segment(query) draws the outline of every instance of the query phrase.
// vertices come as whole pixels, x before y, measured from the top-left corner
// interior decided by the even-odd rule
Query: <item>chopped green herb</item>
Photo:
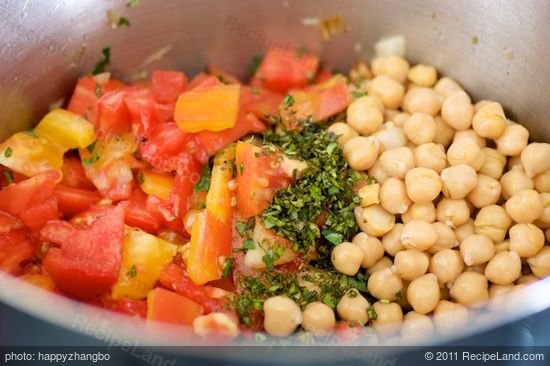
[[[366,95],[366,93],[365,92],[357,91],[353,91],[352,93],[353,97],[357,99],[362,97]]]
[[[143,173],[141,172],[140,172],[137,177],[137,180],[140,185],[144,184],[145,182],[145,177]]]
[[[254,241],[250,239],[247,239],[243,241],[243,248],[247,250],[254,249],[256,248]]]
[[[329,230],[323,230],[322,233],[323,237],[333,244],[337,245],[338,244],[342,243],[343,239],[343,238],[342,234]]]
[[[293,105],[295,101],[293,96],[289,95],[286,95],[283,100],[283,103],[287,106],[291,106]]]
[[[254,338],[257,343],[262,343],[266,341],[267,339],[266,335],[262,333],[258,332],[254,334]]]
[[[258,55],[254,55],[256,56],[253,56],[250,68],[250,72],[253,76],[257,72],[260,65],[262,61],[262,56]]]
[[[239,166],[240,175],[243,175],[244,173],[245,167],[243,163],[241,162]]]
[[[93,153],[96,145],[97,140],[95,141],[91,144],[86,147],[87,150],[91,153]]]
[[[137,270],[136,265],[134,265],[128,270],[127,275],[131,278],[135,278],[137,275]]]
[[[325,294],[322,301],[325,304],[333,309],[335,309],[337,304],[337,300],[330,294]]]
[[[253,221],[237,221],[235,225],[237,231],[240,236],[244,236],[248,235],[251,231],[254,225]]]
[[[253,95],[258,95],[260,92],[258,88],[254,86],[254,87],[251,88],[251,91]]]
[[[370,176],[367,181],[369,185],[372,184],[376,184],[378,182],[376,178],[372,176]]]
[[[102,89],[100,84],[96,82],[95,89],[95,94],[98,98],[101,97],[102,93]]]
[[[118,26],[122,26],[124,25],[129,27],[131,25],[129,20],[127,19],[129,18],[124,17],[120,17],[118,22]]]
[[[140,1],[138,0],[128,0],[127,5],[127,6],[131,8],[135,8],[139,6]]]
[[[11,157],[13,152],[12,148],[11,147],[7,147],[4,152],[4,156],[7,158]]]
[[[25,130],[24,132],[25,134],[34,138],[37,138],[37,136],[34,130],[32,129],[28,129],[30,130]]]
[[[261,153],[257,152],[255,152],[254,155],[257,159],[258,158],[261,156]]]
[[[15,182],[14,179],[13,174],[12,172],[7,170],[3,170],[2,173],[5,179],[8,184],[11,184]]]
[[[102,49],[102,58],[101,60],[97,62],[92,71],[92,74],[95,75],[100,73],[105,72],[105,68],[110,64],[110,47],[106,47]]]
[[[210,184],[211,171],[210,164],[207,162],[204,166],[202,170],[200,178],[197,184],[193,187],[194,192],[207,191],[209,190]]]
[[[101,157],[97,154],[94,154],[90,157],[82,160],[82,164],[83,166],[87,166],[96,163],[100,158]]]
[[[386,299],[381,299],[379,302],[382,304],[390,304],[390,300]]]
[[[370,320],[376,320],[377,318],[377,314],[374,308],[373,307],[369,307],[367,310],[367,314]]]
[[[222,267],[222,276],[223,278],[227,278],[231,276],[233,269],[234,264],[234,260],[233,257],[229,257],[225,259],[225,260]]]

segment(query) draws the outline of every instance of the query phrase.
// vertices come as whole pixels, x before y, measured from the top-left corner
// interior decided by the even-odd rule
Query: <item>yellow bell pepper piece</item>
[[[168,200],[174,184],[174,178],[170,175],[156,173],[148,170],[140,170],[138,177],[138,181],[142,190],[149,195],[154,195],[164,200]]]
[[[231,145],[215,156],[214,163],[211,176],[210,187],[206,197],[206,208],[223,222],[228,222],[231,212],[231,194],[228,188],[228,183],[232,178],[231,161],[235,159],[235,145]]]
[[[47,139],[37,137],[32,131],[27,132],[20,132],[13,135],[4,142],[0,144],[0,164],[5,166],[16,172],[29,177],[51,170],[56,170],[60,171],[63,163],[63,156],[64,152],[54,145]]]
[[[74,113],[63,109],[55,109],[47,114],[38,124],[34,130],[38,137],[43,137],[48,139],[58,146],[64,151],[77,148],[83,148],[91,144],[95,141],[96,137],[94,130],[94,126],[88,121]]]
[[[159,277],[164,266],[170,262],[177,251],[177,246],[138,229],[126,227],[126,233],[124,244],[122,264],[117,283],[112,287],[112,299],[120,299],[126,297],[132,299],[141,299],[146,298],[149,291],[153,289]]]
[[[188,132],[197,132],[206,130],[211,131],[219,131],[231,128],[235,126],[239,109],[239,103],[240,85],[216,85],[214,86],[196,88],[180,95],[177,100],[174,117],[175,121],[181,130]]]

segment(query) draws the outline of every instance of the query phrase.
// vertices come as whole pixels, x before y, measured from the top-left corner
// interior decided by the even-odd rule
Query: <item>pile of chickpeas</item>
[[[340,299],[336,308],[337,318],[331,308],[320,302],[311,303],[303,311],[290,299],[283,297],[270,298],[264,305],[266,332],[276,336],[288,336],[301,325],[306,331],[318,334],[332,330],[338,319],[373,326],[379,339],[428,336],[435,331],[446,334],[465,327],[474,315],[469,309],[504,305],[496,299],[550,273],[550,144],[531,142],[526,128],[508,119],[499,102],[483,100],[473,104],[470,97],[457,82],[447,77],[438,78],[436,68],[425,65],[410,66],[404,57],[376,57],[369,66],[361,62],[349,74],[358,91],[366,92],[348,107],[345,121],[333,123],[329,128],[337,137],[351,168],[375,178],[377,182],[359,187],[360,204],[354,211],[360,231],[352,240],[335,246],[332,253],[333,266],[341,273],[352,276],[364,268],[368,274],[367,292],[379,301],[372,304],[357,291],[352,290]],[[376,319],[368,318],[376,312]]]

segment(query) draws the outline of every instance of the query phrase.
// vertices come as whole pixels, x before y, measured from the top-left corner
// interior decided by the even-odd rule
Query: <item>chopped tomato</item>
[[[57,201],[54,196],[55,182],[60,179],[60,174],[54,170],[49,172],[40,174],[15,184],[12,184],[0,191],[0,210],[12,216],[20,218],[23,223],[33,230],[39,230],[48,220],[58,219],[57,206]]]
[[[3,167],[0,164],[0,189],[12,183],[17,183],[23,180],[27,179],[27,177],[21,174],[14,172],[7,168]]]
[[[150,291],[147,297],[147,319],[175,324],[192,325],[194,320],[203,313],[202,308],[200,305],[184,296],[161,288],[155,288],[154,290]]]
[[[87,226],[75,226],[65,221],[51,221],[41,229],[41,239],[59,245],[60,247],[50,247],[43,261],[44,269],[51,277],[58,288],[70,295],[80,298],[92,298],[110,289],[117,280],[121,264],[124,235],[124,216],[122,208],[108,208],[101,213],[94,222]]]
[[[159,119],[159,123],[172,122],[174,121],[175,103],[169,104],[163,104],[157,103],[155,104],[156,112],[157,114]]]
[[[132,316],[136,316],[141,318],[145,318],[147,313],[147,300],[137,300],[124,298],[118,300],[114,300],[110,298],[105,298],[107,299],[103,299],[103,305],[107,308],[117,312]]]
[[[46,274],[25,274],[19,277],[19,278],[33,285],[41,288],[48,291],[54,291],[55,289],[55,285],[51,277]]]
[[[275,93],[260,87],[255,87],[241,86],[240,106],[242,111],[254,113],[255,115],[263,120],[268,120],[267,115],[276,115],[278,111],[278,108],[284,98],[281,94]]]
[[[212,131],[221,131],[235,126],[239,109],[239,99],[240,85],[225,85],[218,81],[215,77],[210,77],[197,87],[182,94],[178,98],[174,115],[174,119],[182,131],[191,132],[196,132],[205,130]]]
[[[179,95],[186,89],[188,82],[187,76],[183,72],[175,71],[171,71],[157,70],[152,73],[152,91],[157,101],[164,104],[175,103]]]
[[[20,274],[23,269],[20,265],[24,261],[32,258],[35,251],[35,247],[28,238],[26,232],[19,230],[15,230],[4,234],[0,234],[0,270],[15,275]]]
[[[101,197],[97,191],[85,190],[60,184],[55,187],[54,195],[57,199],[57,205],[60,212],[64,215],[69,217],[86,210],[99,201]]]
[[[319,58],[311,54],[291,49],[272,49],[266,54],[257,70],[255,77],[263,87],[269,90],[281,93],[285,93],[290,89],[305,87],[315,77],[319,64]]]
[[[127,91],[124,99],[130,115],[133,130],[138,138],[150,138],[153,130],[160,122],[161,118],[153,92],[148,89],[133,89]]]
[[[313,82],[313,84],[320,84],[331,79],[334,75],[332,71],[330,69],[323,67],[318,73],[315,78]]]
[[[277,152],[266,152],[260,147],[244,142],[238,141],[236,148],[236,158],[235,163],[237,171],[237,207],[242,218],[249,218],[258,215],[266,208],[273,198],[277,189],[284,187],[290,184],[290,180],[285,176],[279,164],[280,156]]]
[[[65,155],[63,160],[62,171],[62,179],[60,183],[70,187],[89,190],[93,190],[96,188],[91,181],[86,177],[84,169],[79,158],[75,156]]]
[[[196,75],[190,81],[187,89],[190,90],[191,90],[199,86],[200,85],[206,80],[212,77],[211,76],[205,72],[201,72]]]
[[[162,226],[162,217],[160,215],[154,215],[147,209],[146,204],[147,195],[142,192],[139,188],[136,188],[129,199],[120,203],[124,209],[125,217],[125,223],[130,226],[139,228],[145,231],[153,234],[157,233]]]
[[[210,65],[211,66],[208,66],[206,70],[208,74],[216,77],[223,83],[227,85],[228,84],[242,84],[242,83],[237,77],[226,71],[218,67]]]
[[[126,91],[125,89],[108,92],[101,96],[98,102],[96,126],[96,130],[99,137],[108,137],[129,132],[131,128],[131,118],[129,110],[125,101]]]
[[[97,115],[97,103],[101,94],[122,88],[125,86],[122,82],[108,78],[106,82],[99,83],[94,77],[88,76],[79,79],[67,108],[70,111],[84,117],[91,122],[95,123]]]

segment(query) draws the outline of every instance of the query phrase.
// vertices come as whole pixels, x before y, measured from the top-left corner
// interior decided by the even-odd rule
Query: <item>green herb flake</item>
[[[103,72],[105,72],[105,68],[109,65],[110,65],[110,47],[106,47],[102,49],[102,58],[101,60],[97,62],[92,71],[93,76],[94,75],[99,74]]]
[[[100,158],[101,157],[97,154],[95,154],[90,157],[82,160],[82,165],[84,166],[88,166],[97,162]]]
[[[136,278],[137,274],[137,270],[136,265],[133,265],[128,271],[127,273],[128,277],[133,278],[131,279]]]
[[[120,17],[118,22],[118,26],[127,26],[129,27],[131,25],[129,19],[125,17]]]
[[[37,138],[37,136],[34,130],[32,129],[28,129],[30,130],[25,130],[24,133],[29,136],[35,138]]]
[[[7,158],[11,157],[13,153],[13,151],[11,147],[7,147],[4,152],[4,156]]]
[[[247,250],[255,249],[256,247],[256,246],[253,240],[249,239],[245,239],[247,240],[244,240],[242,244],[243,244],[243,248]]]
[[[15,183],[14,179],[13,174],[12,172],[7,170],[3,170],[2,173],[4,177],[4,178],[8,184],[10,184]]]
[[[87,150],[91,153],[93,153],[96,145],[97,140],[95,141],[91,144],[86,147]]]
[[[253,56],[250,68],[250,72],[253,76],[257,72],[262,61],[262,56],[258,55],[254,55],[256,56]]]
[[[257,87],[253,86],[251,89],[252,94],[255,95],[259,95],[260,91]]]
[[[323,230],[322,233],[323,237],[333,244],[337,245],[343,242],[343,235],[339,233],[329,230]]]
[[[291,95],[286,95],[283,100],[283,102],[286,106],[290,106],[294,105],[295,101],[293,96]]]
[[[127,5],[130,8],[135,8],[139,6],[140,2],[139,0],[128,0]]]
[[[102,88],[100,84],[96,82],[95,87],[95,94],[99,99],[102,95]]]
[[[239,165],[239,170],[241,177],[244,173],[245,167],[243,163],[241,162]]]
[[[376,320],[377,318],[377,314],[374,308],[373,307],[369,307],[367,310],[367,314],[370,320]]]
[[[366,93],[361,91],[353,91],[352,93],[353,97],[357,99],[362,97],[366,95]]]
[[[379,302],[382,304],[390,304],[390,300],[386,299],[381,299]]]
[[[231,276],[233,269],[234,264],[234,260],[233,257],[227,257],[223,263],[222,270],[222,276],[223,278],[227,278]]]
[[[210,164],[207,162],[204,166],[202,170],[200,178],[196,185],[193,187],[194,192],[207,191],[209,190],[210,184],[211,171]]]
[[[139,185],[143,185],[145,182],[145,177],[143,173],[142,172],[139,172],[138,176],[137,174],[137,180],[139,184]]]

